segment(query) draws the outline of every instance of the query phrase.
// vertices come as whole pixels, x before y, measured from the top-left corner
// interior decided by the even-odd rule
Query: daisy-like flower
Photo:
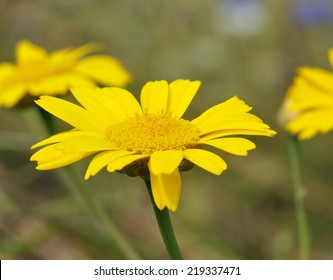
[[[76,48],[62,49],[49,54],[44,49],[25,40],[18,42],[16,49],[16,57],[17,63],[0,63],[0,106],[10,108],[14,106],[27,96],[36,97],[42,95],[57,95],[66,93],[71,87],[80,86],[90,86],[95,87],[96,83],[108,86],[115,86],[122,87],[126,85],[131,78],[130,74],[117,59],[107,55],[95,55],[85,56],[90,53],[99,49],[101,47],[96,44],[89,44]]]
[[[297,135],[299,140],[304,140],[309,139],[320,133],[327,133],[333,129],[333,72],[327,71],[322,69],[310,67],[303,67],[298,70],[298,74],[289,88],[280,113],[280,117],[285,125],[286,130],[292,134]],[[329,60],[333,68],[333,47],[329,52]]]
[[[272,136],[277,134],[259,118],[248,112],[252,109],[236,96],[207,110],[198,117],[191,121],[183,119],[183,115],[196,93],[200,85],[200,81],[177,80],[169,84],[165,81],[148,82],[143,88],[141,94],[141,106],[129,91],[118,88],[102,88],[90,89],[76,88],[72,89],[73,95],[82,107],[61,99],[49,96],[43,96],[35,102],[45,110],[74,127],[73,130],[57,134],[36,144],[32,148],[46,146],[34,154],[30,159],[38,162],[37,169],[44,170],[53,169],[67,165],[93,154],[96,154],[91,161],[85,175],[85,179],[93,176],[106,166],[108,172],[121,171],[131,176],[140,176],[146,180],[150,180],[155,203],[160,210],[166,208],[175,211],[178,207],[181,191],[180,171],[187,169],[190,162],[214,174],[219,175],[227,168],[225,161],[218,155],[202,148],[209,146],[240,156],[246,156],[248,151],[255,148],[256,144],[238,135],[251,135]]]

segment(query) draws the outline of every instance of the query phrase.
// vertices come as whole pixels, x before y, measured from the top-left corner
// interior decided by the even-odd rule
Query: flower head
[[[200,81],[177,80],[169,84],[165,81],[148,82],[143,88],[141,94],[141,106],[130,92],[120,88],[72,89],[72,93],[82,107],[61,99],[49,96],[42,96],[36,103],[47,111],[71,125],[75,129],[57,134],[36,144],[32,148],[46,146],[34,154],[30,159],[38,162],[37,169],[44,170],[57,168],[77,161],[92,154],[96,154],[91,161],[85,175],[85,180],[97,173],[105,166],[109,172],[120,171],[124,172],[131,176],[139,176],[151,181],[153,197],[158,208],[162,210],[166,207],[174,211],[178,206],[181,190],[180,171],[186,170],[192,163],[214,174],[219,175],[228,167],[222,158],[216,154],[202,148],[208,145],[236,155],[245,156],[248,151],[255,148],[256,144],[238,135],[252,135],[273,136],[275,132],[259,118],[248,112],[252,109],[236,96],[207,110],[198,117],[191,121],[183,119],[183,115],[196,93],[200,85]]]
[[[304,140],[309,139],[320,133],[327,133],[333,129],[333,72],[331,72],[317,68],[307,67],[303,67],[298,70],[298,74],[289,88],[280,113],[280,117],[285,125],[286,130],[292,134],[297,135],[299,140]],[[333,68],[333,47],[329,52],[329,58]]]
[[[116,86],[123,87],[128,83],[131,77],[129,73],[121,64],[118,60],[110,56],[104,55],[93,55],[86,57],[86,55],[101,48],[96,44],[89,44],[76,48],[62,49],[49,54],[42,48],[29,42],[24,40],[19,42],[16,47],[16,64],[10,63],[0,63],[0,106],[9,108],[14,106],[21,101],[24,97],[28,95],[36,97],[42,95],[57,95],[66,93],[71,87],[80,86],[91,86],[95,87],[97,83],[109,86]]]

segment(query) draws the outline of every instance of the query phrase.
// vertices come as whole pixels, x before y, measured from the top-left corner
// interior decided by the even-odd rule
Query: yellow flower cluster
[[[166,208],[175,211],[179,203],[181,191],[180,171],[188,170],[191,166],[196,165],[219,176],[228,166],[219,155],[204,149],[209,146],[235,155],[244,156],[256,146],[253,142],[242,136],[247,135],[274,136],[275,132],[259,118],[248,112],[252,109],[236,96],[209,109],[193,120],[187,120],[182,117],[199,89],[200,81],[178,80],[169,83],[165,80],[146,83],[142,89],[139,103],[129,91],[122,89],[132,77],[117,59],[104,55],[87,55],[99,48],[96,44],[89,44],[78,48],[58,50],[49,54],[43,49],[27,41],[21,41],[16,48],[17,63],[0,63],[0,106],[11,107],[24,102],[28,98],[41,97],[35,102],[43,109],[72,126],[71,130],[56,134],[36,144],[32,148],[43,147],[32,155],[31,160],[37,162],[37,169],[44,170],[57,168],[68,165],[89,156],[94,155],[86,171],[85,179],[93,176],[106,167],[109,172],[120,171],[132,176],[139,176],[150,182],[155,203],[160,210]],[[67,93],[70,89],[79,105],[53,96]],[[97,85],[109,86],[100,89]]]
[[[299,140],[304,140],[309,139],[320,133],[327,133],[333,129],[333,72],[313,67],[302,67],[298,70],[298,74],[294,79],[293,83],[289,88],[281,110],[280,116],[286,124],[286,129],[291,133],[297,135]],[[333,68],[333,48],[329,52],[329,60]]]
[[[79,86],[90,87],[94,87],[98,84],[109,86],[117,86],[122,87],[127,85],[131,78],[129,73],[118,60],[113,57],[106,55],[87,55],[101,48],[96,44],[89,44],[76,48],[71,48],[59,50],[49,54],[42,48],[25,40],[18,43],[16,49],[16,57],[17,63],[4,63],[0,64],[0,106],[9,108],[15,106],[28,95],[36,98],[41,95],[57,95],[67,93],[70,88]]]

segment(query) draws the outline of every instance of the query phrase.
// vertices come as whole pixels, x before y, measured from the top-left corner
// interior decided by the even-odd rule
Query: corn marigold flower
[[[85,56],[101,47],[97,44],[87,44],[77,48],[60,49],[49,54],[44,49],[25,40],[21,40],[16,47],[16,57],[17,63],[0,63],[0,106],[10,108],[14,106],[27,96],[36,97],[42,95],[54,95],[65,94],[71,87],[80,86],[91,86],[95,87],[97,83],[106,86],[115,86],[122,87],[126,85],[131,78],[129,73],[118,60],[113,57],[106,55],[95,55]]]
[[[219,156],[202,148],[208,145],[239,156],[246,156],[248,151],[256,148],[254,143],[237,135],[253,135],[272,136],[277,133],[272,130],[258,117],[248,112],[252,109],[236,96],[209,109],[199,116],[191,121],[183,119],[183,115],[196,93],[200,85],[200,81],[177,80],[169,84],[163,80],[148,83],[141,89],[141,106],[130,92],[119,88],[99,88],[93,89],[73,88],[72,93],[82,107],[61,99],[49,96],[42,96],[35,102],[42,108],[71,125],[75,129],[57,134],[36,144],[32,148],[46,146],[32,155],[31,160],[38,162],[37,169],[46,170],[61,167],[77,161],[90,155],[95,154],[88,167],[85,175],[85,179],[93,176],[105,167],[110,172],[119,171],[124,172],[131,176],[138,176],[151,181],[153,197],[157,206],[161,211],[166,207],[173,211],[177,210],[181,192],[181,184],[180,171],[188,169],[190,162],[214,174],[219,175],[227,168],[225,161]]]
[[[299,140],[304,140],[309,139],[320,133],[327,133],[333,129],[333,72],[327,71],[322,69],[311,67],[301,67],[288,90],[280,112],[279,116],[287,131],[297,136]],[[329,60],[333,68],[333,47],[329,52]]]

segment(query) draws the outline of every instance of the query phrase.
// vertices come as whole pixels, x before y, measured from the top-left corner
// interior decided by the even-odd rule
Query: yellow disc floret
[[[183,150],[196,143],[199,139],[199,132],[198,128],[185,119],[177,119],[167,114],[160,114],[156,115],[150,114],[143,115],[128,119],[121,123],[111,126],[108,131],[108,139],[120,149],[141,153],[150,154],[157,151],[172,150]]]

